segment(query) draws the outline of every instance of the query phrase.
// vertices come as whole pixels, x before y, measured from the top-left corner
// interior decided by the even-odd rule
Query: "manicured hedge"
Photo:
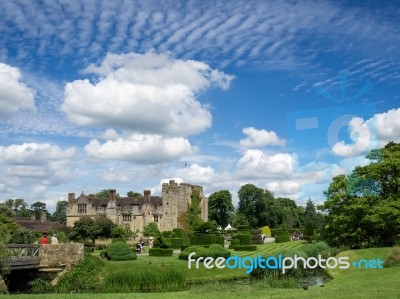
[[[138,258],[137,257],[135,253],[134,253],[126,242],[124,242],[118,241],[120,242],[115,242],[108,246],[107,251],[107,255],[111,260],[116,261],[134,260]]]
[[[150,248],[149,251],[149,255],[152,256],[156,256],[160,257],[167,256],[172,256],[173,254],[173,248]]]
[[[257,251],[257,246],[255,245],[239,245],[234,247],[235,251]]]
[[[230,246],[229,247],[230,249],[234,249],[235,247],[240,245],[240,240],[237,238],[232,238],[230,242]]]
[[[215,244],[216,242],[216,236],[211,234],[196,234],[190,237],[190,243],[193,245],[212,244]]]
[[[291,241],[291,239],[288,232],[286,232],[286,234],[277,235],[275,238],[275,243],[282,243]]]
[[[162,234],[163,237],[166,238],[170,238],[173,233],[172,231],[163,231]]]
[[[220,235],[216,235],[216,239],[215,243],[224,246],[224,236]]]
[[[249,234],[237,234],[237,237],[240,241],[240,245],[250,245],[251,243],[251,235]]]
[[[222,245],[218,244],[213,244],[208,247],[208,249],[212,251],[214,255],[214,258],[221,257],[227,258],[231,256],[231,252],[223,247]]]
[[[171,245],[171,247],[175,249],[178,249],[182,247],[183,243],[183,239],[181,238],[172,238],[170,239]]]

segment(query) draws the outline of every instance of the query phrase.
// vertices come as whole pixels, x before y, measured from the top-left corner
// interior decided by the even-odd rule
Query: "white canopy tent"
[[[233,230],[234,229],[229,223],[225,228],[225,230]]]

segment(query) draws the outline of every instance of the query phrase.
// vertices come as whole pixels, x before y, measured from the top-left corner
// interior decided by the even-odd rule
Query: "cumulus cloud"
[[[332,150],[335,154],[344,157],[348,157],[357,156],[361,154],[371,147],[371,142],[373,142],[373,137],[370,130],[369,126],[365,123],[363,119],[358,117],[353,117],[348,124],[349,128],[349,136],[353,143],[351,144],[347,144],[343,141],[338,141],[333,145]]]
[[[348,123],[349,138],[354,142],[351,144],[347,144],[343,141],[335,142],[331,150],[336,154],[343,157],[355,157],[361,154],[363,154],[374,148],[377,148],[386,144],[390,141],[400,142],[400,108],[389,110],[386,112],[376,114],[365,122],[362,118],[357,117],[353,117]]]
[[[45,143],[26,143],[18,145],[14,144],[6,147],[0,145],[0,173],[6,178],[5,181],[7,185],[12,187],[19,186],[26,184],[38,184],[44,186],[54,185],[66,182],[74,177],[75,172],[71,165],[75,156],[75,149],[71,148],[63,149],[58,146]]]
[[[382,145],[387,143],[391,141],[400,142],[400,108],[395,109],[391,109],[386,112],[377,114],[371,119],[367,121],[368,125],[375,121],[378,127],[380,140],[382,143]]]
[[[86,154],[90,157],[102,159],[107,159],[120,160],[146,164],[151,164],[164,162],[178,158],[183,155],[188,155],[194,152],[195,148],[191,146],[188,140],[182,137],[165,137],[158,135],[133,134],[125,139],[121,137],[114,140],[109,140],[102,144],[97,139],[92,139],[89,144],[84,147]]]
[[[19,69],[0,62],[0,118],[4,118],[9,117],[11,113],[16,112],[22,110],[26,110],[35,111],[34,96],[34,91],[21,82],[21,73]]]
[[[266,184],[266,188],[272,192],[273,192],[276,197],[280,196],[283,197],[289,196],[290,197],[296,197],[300,189],[300,183],[296,181],[292,180],[284,180],[280,181],[276,180],[278,181],[271,181]]]
[[[282,146],[285,145],[286,141],[284,139],[280,139],[274,131],[260,130],[256,129],[253,127],[246,127],[248,128],[243,128],[242,132],[248,136],[244,139],[240,140],[240,145],[241,145],[248,148],[253,147],[261,147],[271,145],[278,145]]]
[[[237,166],[237,171],[240,176],[248,178],[263,178],[281,176],[289,176],[292,172],[292,158],[290,154],[285,153],[281,153],[269,155],[260,150],[247,150],[242,158],[238,161]]]
[[[160,134],[176,136],[184,136],[201,132],[211,126],[211,114],[206,106],[200,103],[196,98],[197,94],[214,86],[224,89],[228,89],[234,76],[227,75],[220,71],[212,69],[206,64],[199,61],[174,59],[165,54],[157,54],[150,52],[146,54],[133,53],[118,55],[109,53],[99,66],[91,65],[84,71],[99,76],[98,80],[95,84],[87,80],[79,80],[68,83],[65,87],[65,100],[61,108],[73,123],[82,126],[104,126],[123,129],[145,134]]]
[[[123,169],[112,167],[110,167],[97,175],[100,179],[106,182],[118,183],[122,183],[124,184],[132,182],[132,181],[129,176]]]

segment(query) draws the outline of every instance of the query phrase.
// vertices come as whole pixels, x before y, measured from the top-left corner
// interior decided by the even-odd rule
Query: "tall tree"
[[[65,225],[66,223],[66,219],[67,219],[66,215],[68,203],[67,201],[58,201],[56,205],[56,209],[52,216],[53,221],[57,221],[60,223]]]
[[[234,207],[232,203],[232,198],[231,193],[227,190],[220,190],[210,195],[208,199],[209,217],[210,220],[216,220],[217,224],[224,228],[228,225],[231,219],[231,216],[234,210]]]
[[[46,204],[42,202],[36,202],[31,205],[31,208],[34,214],[36,219],[40,219],[41,213],[44,212],[49,216],[51,214],[47,211],[46,206]]]
[[[143,194],[139,192],[129,191],[127,193],[128,198],[129,197],[143,197]]]
[[[264,191],[263,189],[259,188],[252,184],[247,184],[242,186],[238,192],[239,202],[238,208],[238,212],[246,217],[249,223],[250,227],[254,228],[263,226],[267,223],[264,223],[263,218],[265,215],[267,204]]]
[[[391,246],[397,241],[400,234],[400,145],[392,142],[384,148],[379,150],[373,150],[366,156],[372,162],[365,166],[357,166],[350,176],[341,175],[334,178],[325,194],[327,199],[320,208],[327,213],[327,222],[324,231],[325,239],[332,245],[345,245],[358,248],[369,246]]]

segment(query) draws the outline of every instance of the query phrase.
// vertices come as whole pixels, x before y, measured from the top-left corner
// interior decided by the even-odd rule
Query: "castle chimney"
[[[42,222],[46,222],[47,214],[46,212],[41,212],[40,217],[40,221]]]
[[[68,203],[73,203],[75,200],[75,193],[68,193]]]
[[[115,201],[116,199],[116,190],[114,189],[110,189],[109,192],[109,197],[111,201]]]
[[[150,203],[150,199],[151,191],[149,190],[144,190],[144,199],[145,203]]]

